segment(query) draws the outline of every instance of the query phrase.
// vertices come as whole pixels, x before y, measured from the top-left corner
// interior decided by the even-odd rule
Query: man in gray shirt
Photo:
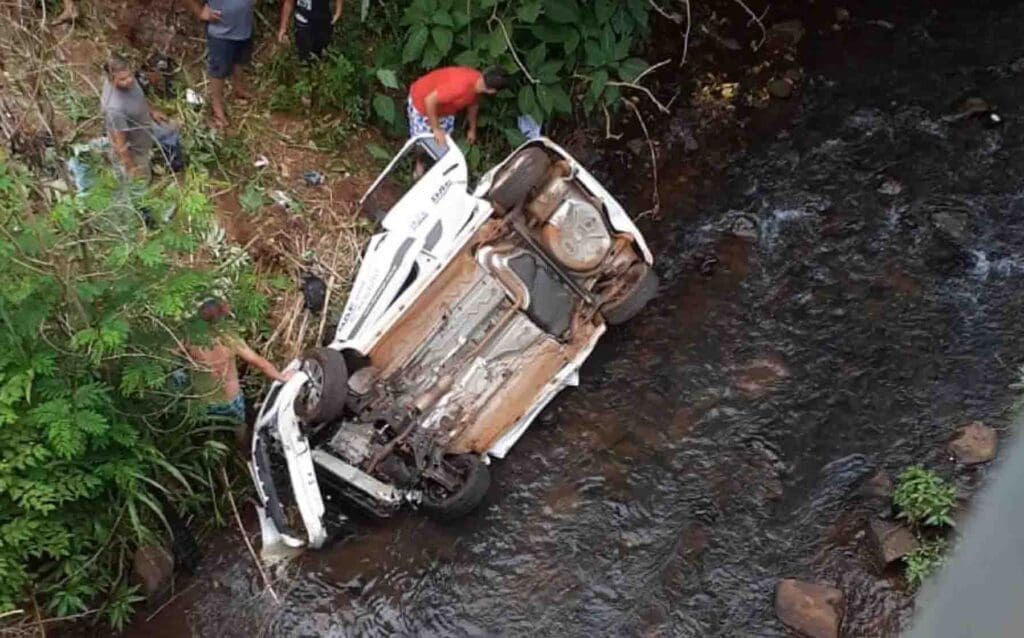
[[[250,96],[244,85],[242,67],[250,61],[252,52],[252,38],[254,15],[254,0],[188,0],[188,4],[199,19],[206,24],[206,34],[208,53],[208,72],[213,115],[213,124],[218,127],[226,126],[224,91],[225,79],[230,76],[235,93],[244,99]]]
[[[112,144],[112,163],[122,181],[137,179],[148,182],[151,177],[151,159],[156,125],[166,123],[167,119],[162,113],[151,108],[127,61],[118,56],[113,56],[106,66],[107,73],[103,81],[101,104],[106,130]]]

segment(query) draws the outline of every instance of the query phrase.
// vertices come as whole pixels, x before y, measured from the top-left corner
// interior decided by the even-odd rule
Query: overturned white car
[[[655,294],[658,286],[647,244],[623,209],[588,172],[553,142],[540,138],[525,144],[485,175],[470,193],[466,160],[454,144],[381,218],[379,232],[371,238],[332,343],[290,364],[298,372],[285,384],[274,383],[257,417],[250,466],[260,502],[265,544],[319,547],[327,537],[325,503],[337,496],[383,517],[408,504],[442,520],[466,515],[481,502],[490,484],[488,457],[504,457],[547,403],[564,388],[578,383],[578,371],[607,327],[634,318]],[[360,202],[365,205],[400,161],[421,146],[422,138],[409,141]]]

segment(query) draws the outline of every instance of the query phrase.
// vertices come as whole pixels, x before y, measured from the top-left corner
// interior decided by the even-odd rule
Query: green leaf
[[[480,60],[478,54],[473,50],[465,50],[458,54],[453,60],[456,65],[474,67],[480,66]]]
[[[548,85],[544,84],[536,85],[536,92],[537,102],[541,108],[545,116],[550,116],[554,109],[554,98]]]
[[[608,82],[608,72],[603,70],[599,71],[595,71],[593,75],[590,76],[590,89],[586,92],[596,102],[597,98],[601,96],[601,92],[604,91],[604,87]]]
[[[619,61],[623,60],[628,56],[631,49],[632,42],[632,38],[628,37],[623,37],[621,40],[617,41],[613,48],[613,59]]]
[[[385,149],[379,145],[372,143],[366,145],[366,149],[369,154],[377,160],[388,161],[392,158],[392,153]]]
[[[546,44],[540,43],[535,47],[526,52],[524,63],[529,70],[537,69],[546,58],[547,50]]]
[[[403,51],[402,58],[402,62],[406,64],[412,62],[421,56],[425,45],[430,34],[426,26],[422,24],[417,24],[410,29]]]
[[[438,66],[443,56],[443,55],[433,43],[429,43],[425,48],[421,64],[424,69],[433,69]]]
[[[394,124],[396,116],[396,109],[394,101],[391,97],[379,93],[374,96],[372,104],[376,115],[389,124]]]
[[[542,82],[551,83],[558,80],[558,73],[564,65],[564,61],[560,60],[552,60],[542,64],[535,74],[536,78]]]
[[[628,82],[632,82],[642,73],[648,69],[650,65],[644,60],[640,58],[629,58],[622,62],[617,69],[618,74],[622,81]]]
[[[520,3],[516,10],[517,17],[524,23],[533,24],[537,19],[541,11],[541,4],[540,0],[532,0],[534,1]]]
[[[568,115],[571,115],[573,111],[572,101],[569,95],[561,85],[557,84],[553,84],[548,86],[554,105],[555,111]]]
[[[432,17],[432,21],[434,24],[450,28],[454,28],[454,23],[451,15],[446,11],[438,11]]]
[[[598,41],[591,39],[587,39],[584,44],[585,57],[586,65],[594,67],[601,67],[608,63],[609,59]]]
[[[504,35],[500,27],[492,30],[487,39],[487,50],[489,55],[493,58],[497,58],[507,51],[508,44]]]
[[[577,49],[580,43],[581,39],[579,32],[574,29],[566,29],[566,36],[563,43],[564,49],[566,55],[572,55]]]
[[[526,141],[526,138],[518,128],[510,127],[502,129],[502,131],[509,145],[514,148],[518,147]]]
[[[541,111],[537,103],[533,86],[527,84],[522,86],[519,91],[517,98],[517,104],[518,108],[521,113],[530,115],[540,123],[545,119],[542,116]]]
[[[431,31],[432,39],[438,50],[440,56],[446,55],[451,49],[453,38],[453,33],[450,28],[438,27],[434,27]]]
[[[544,0],[544,15],[553,21],[562,24],[571,24],[579,21],[580,17],[580,11],[576,0]]]
[[[609,21],[616,8],[616,3],[612,0],[596,0],[594,4],[594,14],[598,24],[604,24]]]
[[[542,22],[531,27],[530,31],[534,37],[543,42],[554,44],[557,43],[564,43],[569,36],[569,32],[575,30],[570,27],[549,22]]]
[[[381,68],[383,69],[377,69],[376,76],[383,86],[390,89],[400,89],[396,74],[393,70]]]

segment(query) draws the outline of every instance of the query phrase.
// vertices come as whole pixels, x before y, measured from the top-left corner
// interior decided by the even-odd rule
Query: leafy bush
[[[576,102],[588,113],[601,105],[616,106],[621,90],[614,82],[631,82],[649,66],[645,60],[629,56],[639,38],[647,29],[649,4],[643,0],[596,0],[582,4],[574,0],[529,0],[513,3],[502,3],[497,0],[473,0],[465,3],[452,0],[414,0],[405,11],[401,24],[408,26],[402,56],[402,63],[414,63],[423,69],[432,69],[445,62],[482,68],[499,65],[513,71],[521,65],[525,70],[514,98],[519,112],[531,115],[540,123],[559,115],[571,115]]]
[[[955,489],[932,471],[924,469],[919,466],[911,466],[899,475],[893,497],[894,503],[899,511],[898,517],[906,520],[913,525],[938,526],[953,526],[954,522],[951,515],[955,504]]]
[[[157,210],[173,211],[173,218],[150,232],[126,210],[109,173],[86,196],[63,199],[48,211],[30,192],[31,177],[19,166],[0,155],[0,613],[34,598],[51,614],[68,615],[98,603],[110,624],[123,624],[139,596],[126,577],[134,549],[161,536],[166,526],[162,503],[171,502],[188,512],[216,513],[216,489],[211,478],[227,456],[226,428],[206,421],[200,408],[170,381],[173,371],[184,365],[177,354],[179,338],[203,342],[202,326],[191,319],[196,303],[214,291],[229,297],[242,321],[251,321],[265,310],[265,302],[252,292],[252,274],[241,268],[229,272],[206,263],[203,236],[213,225],[212,206],[202,194],[205,184],[200,174],[189,174],[179,183],[147,197]]]
[[[269,102],[270,110],[291,113],[299,113],[311,108],[316,112],[342,112],[354,123],[364,123],[367,115],[363,72],[337,47],[331,46],[324,53],[321,59],[310,65],[302,64],[293,49],[289,47],[276,54],[266,66],[267,80],[273,85]]]
[[[915,550],[903,558],[905,565],[905,576],[912,587],[919,587],[927,578],[944,564],[944,556],[947,546],[945,540],[938,539],[929,541],[921,541]]]

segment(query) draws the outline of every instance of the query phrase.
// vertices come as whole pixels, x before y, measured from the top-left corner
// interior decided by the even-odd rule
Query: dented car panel
[[[383,517],[408,504],[444,518],[465,514],[482,500],[490,477],[480,458],[503,458],[541,411],[564,388],[578,384],[578,371],[607,329],[603,313],[621,318],[640,309],[651,288],[632,293],[630,272],[649,267],[652,258],[644,240],[619,204],[581,167],[558,146],[544,139],[526,144],[483,177],[474,192],[468,191],[466,161],[455,145],[391,206],[368,246],[332,343],[313,357],[320,371],[333,370],[345,384],[309,389],[321,374],[303,375],[306,358],[291,363],[299,372],[286,384],[274,383],[257,419],[251,468],[260,501],[265,544],[280,539],[319,548],[327,537],[324,489],[336,486],[348,501]],[[364,203],[404,154],[416,149],[412,139],[369,190]]]

